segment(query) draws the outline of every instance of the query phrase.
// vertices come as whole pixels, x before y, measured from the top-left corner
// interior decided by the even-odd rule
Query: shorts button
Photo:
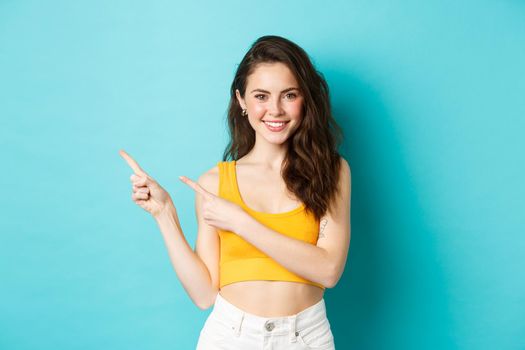
[[[274,324],[273,322],[267,322],[265,325],[266,330],[271,331],[273,330],[275,325]]]

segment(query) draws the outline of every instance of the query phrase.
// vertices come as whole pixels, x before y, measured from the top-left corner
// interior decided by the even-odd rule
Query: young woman
[[[196,192],[195,208],[198,221],[198,232],[195,252],[188,244],[181,229],[175,206],[168,193],[154,180],[124,151],[120,152],[134,171],[132,200],[155,217],[163,236],[174,268],[188,294],[201,309],[213,308],[200,333],[196,349],[335,349],[335,342],[327,316],[323,295],[326,288],[333,288],[343,273],[350,242],[350,218],[351,176],[349,164],[337,151],[343,133],[331,115],[328,87],[322,75],[316,71],[304,50],[290,40],[277,36],[264,36],[255,41],[238,66],[231,88],[231,98],[228,111],[228,122],[231,138],[222,161],[201,176],[196,183],[185,177],[179,178]]]

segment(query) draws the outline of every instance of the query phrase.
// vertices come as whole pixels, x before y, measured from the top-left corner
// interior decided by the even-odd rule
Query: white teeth
[[[265,120],[265,123],[273,127],[279,127],[284,125],[286,123],[282,122],[280,123],[266,122]]]

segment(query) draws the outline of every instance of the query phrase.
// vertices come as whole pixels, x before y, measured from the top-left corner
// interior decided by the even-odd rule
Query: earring
[[[242,109],[242,115],[245,116],[247,115],[247,109]]]

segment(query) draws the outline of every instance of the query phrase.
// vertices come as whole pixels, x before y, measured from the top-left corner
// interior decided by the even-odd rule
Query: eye
[[[289,93],[285,95],[288,96],[293,96],[289,99],[293,99],[297,97],[297,94],[293,93]]]
[[[264,94],[260,94],[253,96],[257,99],[261,100],[266,97]],[[261,97],[263,98],[258,98]]]

